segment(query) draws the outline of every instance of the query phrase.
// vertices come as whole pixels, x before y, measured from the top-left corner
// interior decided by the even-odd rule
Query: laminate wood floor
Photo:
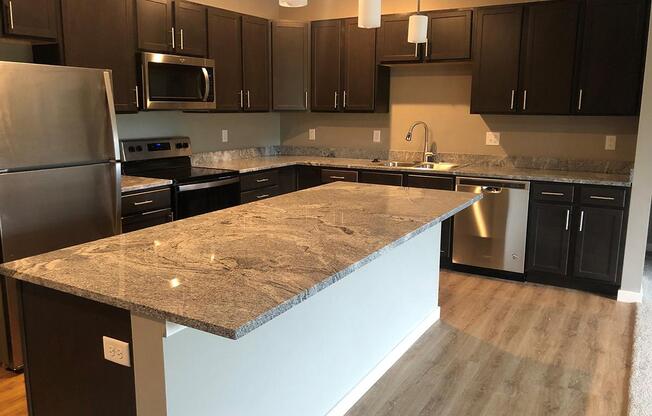
[[[442,270],[440,299],[443,317],[381,379],[349,412],[346,416],[515,415],[561,415],[626,415],[635,306],[571,290],[494,280]],[[23,376],[0,371],[0,416],[22,416],[27,414],[24,396]]]

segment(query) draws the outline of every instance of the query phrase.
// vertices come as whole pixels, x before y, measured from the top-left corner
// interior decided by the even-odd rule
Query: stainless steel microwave
[[[209,59],[153,53],[141,53],[141,77],[143,98],[141,107],[145,110],[208,110],[216,108],[215,89],[215,65],[213,60]]]

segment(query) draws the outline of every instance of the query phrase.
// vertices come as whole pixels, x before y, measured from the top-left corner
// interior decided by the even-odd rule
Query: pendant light
[[[408,42],[418,44],[427,42],[428,22],[428,16],[420,14],[420,0],[417,0],[417,13],[409,17]]]
[[[307,6],[308,2],[308,0],[279,0],[279,5],[283,7],[302,7]]]
[[[358,27],[363,28],[379,28],[381,25],[381,0],[358,0]]]

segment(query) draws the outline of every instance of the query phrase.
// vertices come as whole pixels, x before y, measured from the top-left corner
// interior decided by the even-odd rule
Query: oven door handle
[[[207,182],[182,185],[178,186],[178,193],[187,192],[205,189],[215,188],[233,184],[239,183],[240,181],[239,177],[229,177],[229,178],[213,181]]]
[[[205,67],[201,69],[204,77],[205,85],[205,90],[204,95],[202,100],[207,103],[210,90],[210,79],[208,71]]]

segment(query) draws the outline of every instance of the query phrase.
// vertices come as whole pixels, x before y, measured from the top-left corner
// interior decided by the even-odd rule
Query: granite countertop
[[[300,164],[325,167],[380,170],[428,174],[446,174],[458,176],[467,176],[490,177],[506,179],[556,182],[631,187],[631,179],[629,175],[571,171],[479,166],[480,165],[462,165],[454,169],[445,171],[435,171],[401,167],[389,167],[363,159],[355,159],[303,156],[276,156],[228,160],[228,161],[212,159],[209,154],[199,154],[193,156],[193,166],[228,169],[246,173]]]
[[[326,185],[72,247],[1,265],[1,274],[133,311],[157,319],[166,320],[229,338],[237,339],[356,270],[387,250],[400,244],[476,202],[482,196],[466,193],[340,182]]]
[[[168,186],[172,184],[172,180],[162,179],[148,178],[132,176],[122,175],[121,190],[122,193],[137,191],[141,190],[145,190],[158,187]]]

